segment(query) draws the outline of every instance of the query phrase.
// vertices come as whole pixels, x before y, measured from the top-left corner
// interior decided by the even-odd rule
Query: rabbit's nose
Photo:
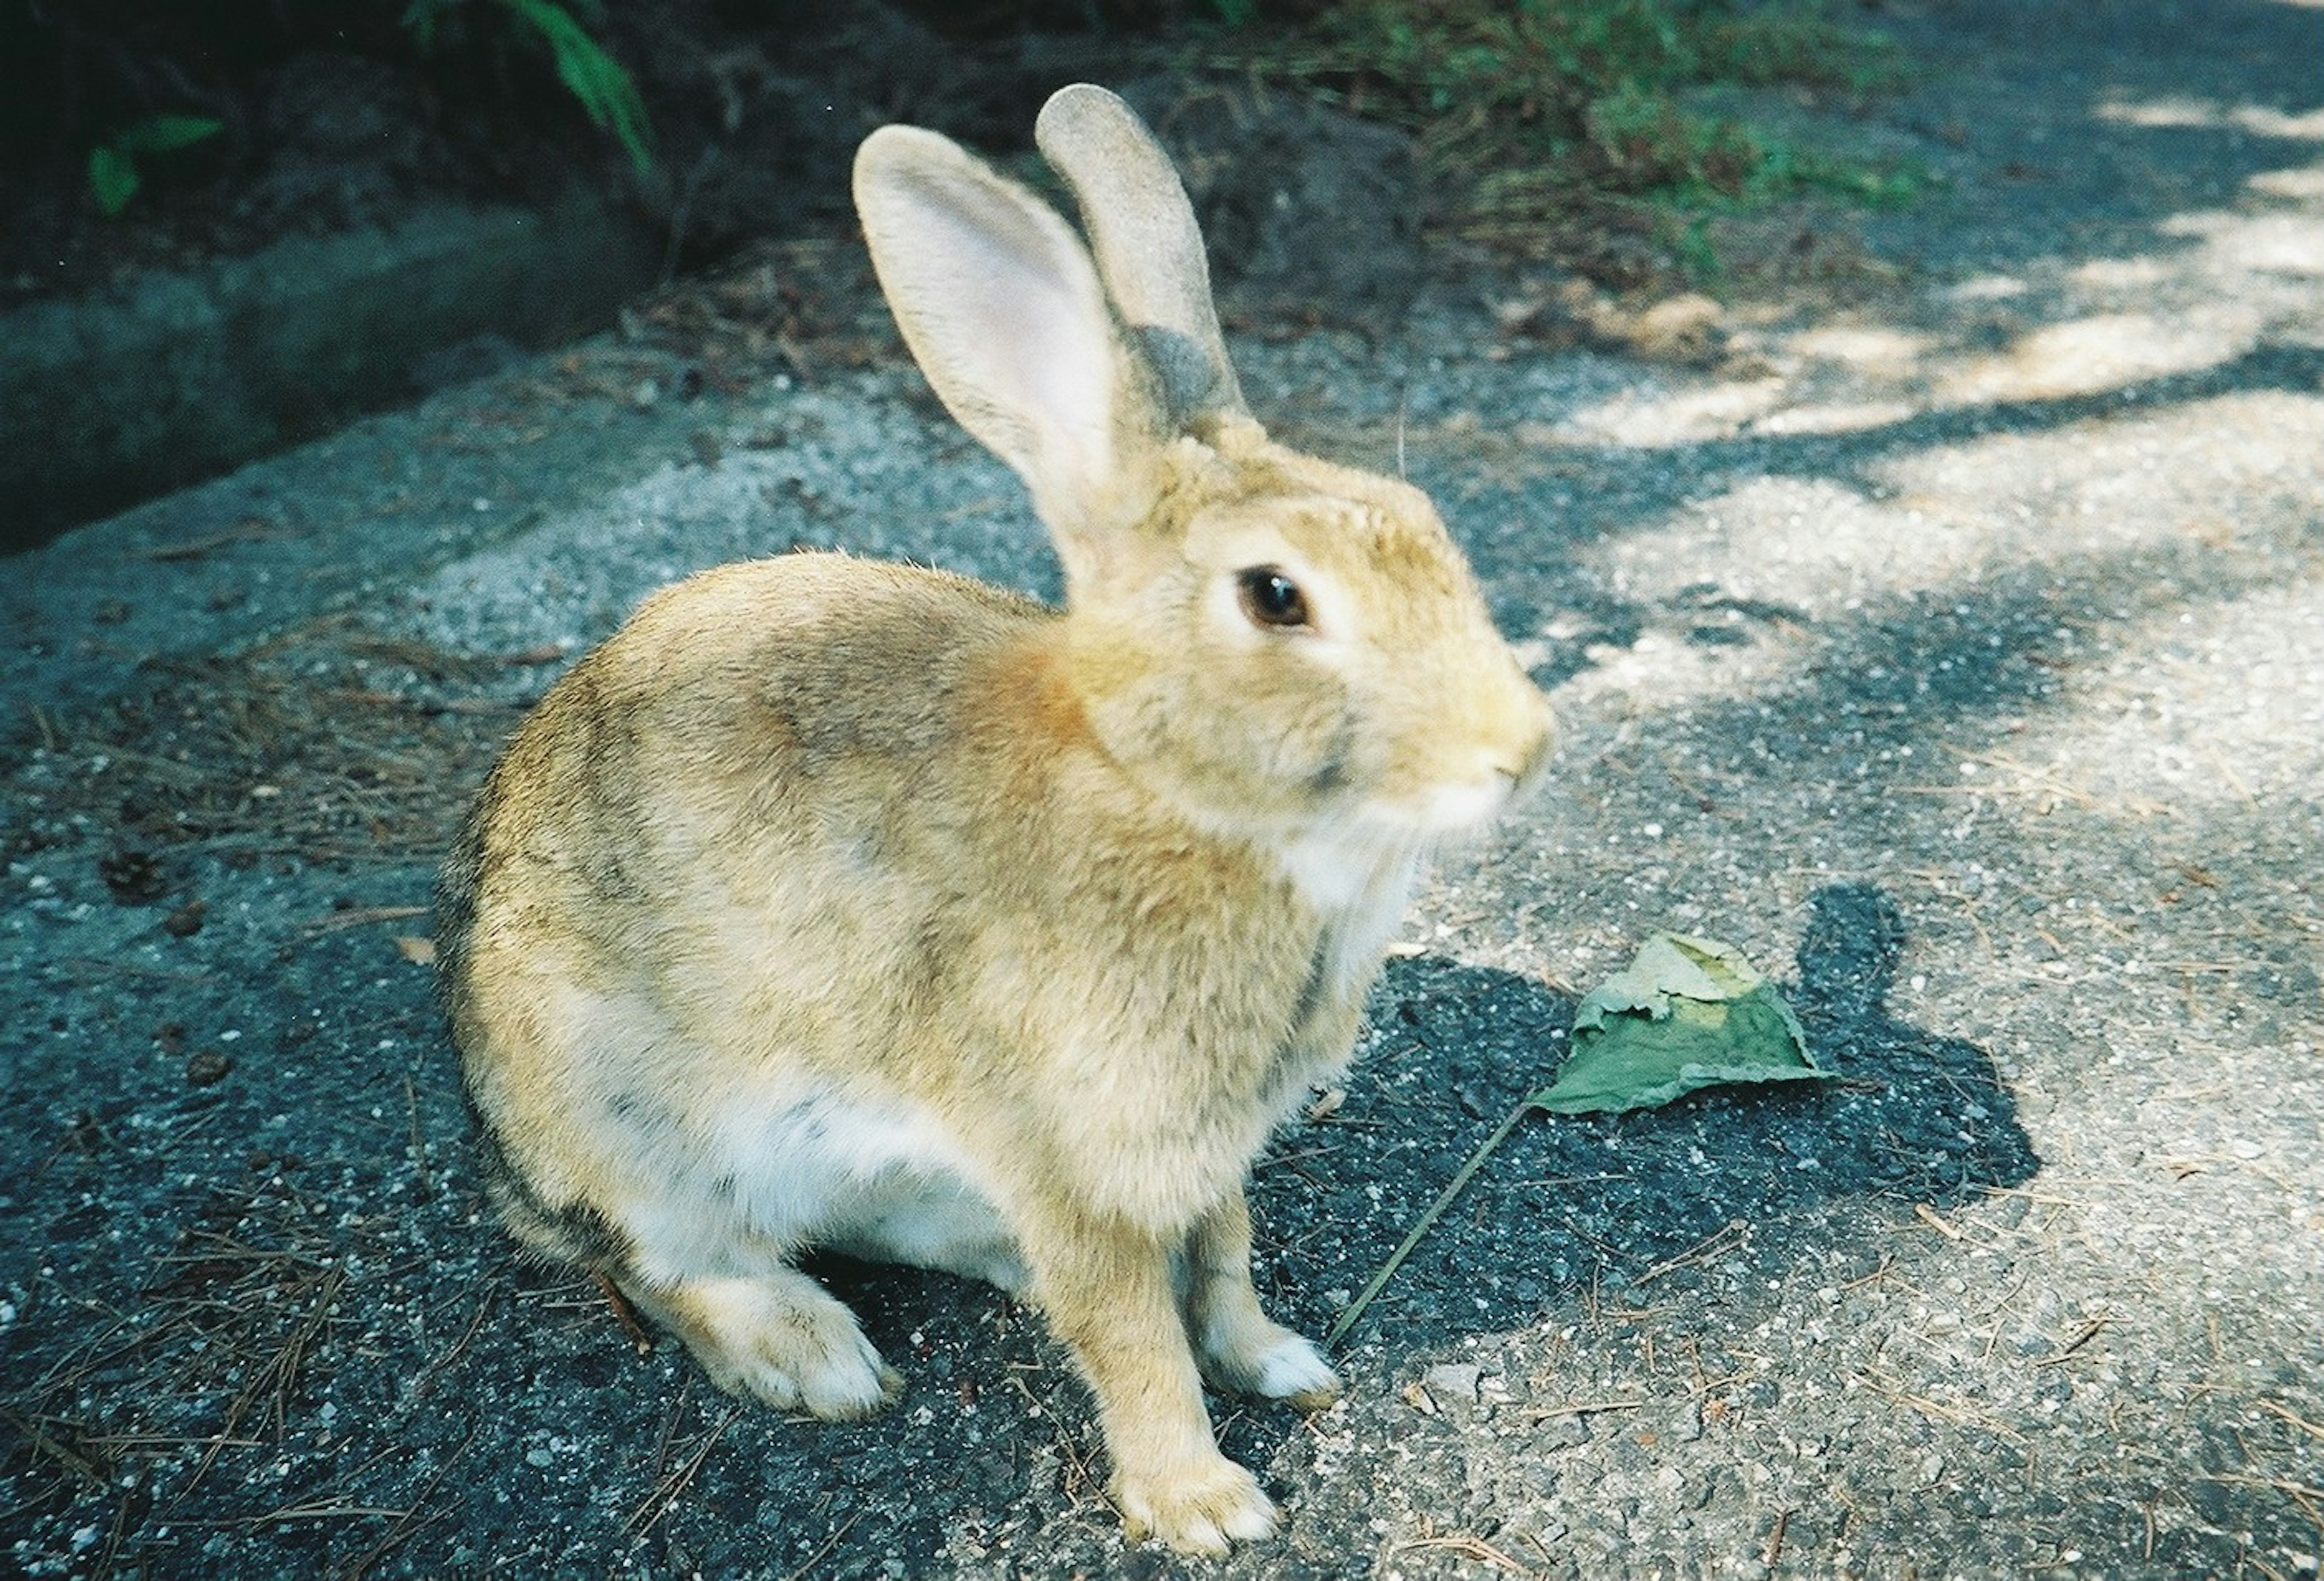
[[[1554,735],[1554,718],[1546,698],[1529,678],[1518,671],[1503,700],[1500,737],[1483,749],[1484,766],[1508,779],[1510,791],[1522,793],[1538,780],[1547,762]]]
[[[1547,703],[1536,691],[1536,706],[1532,728],[1520,747],[1502,766],[1502,771],[1511,777],[1513,790],[1520,794],[1538,782],[1545,771],[1554,738],[1555,720]]]

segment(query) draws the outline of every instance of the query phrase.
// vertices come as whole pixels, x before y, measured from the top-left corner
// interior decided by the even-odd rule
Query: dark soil
[[[655,161],[642,172],[558,81],[547,51],[493,5],[445,3],[429,47],[399,22],[401,0],[334,0],[287,8],[245,0],[200,7],[6,8],[0,15],[0,305],[120,282],[143,271],[251,253],[284,235],[331,234],[383,222],[431,201],[545,203],[573,182],[612,186],[667,233],[675,266],[714,261],[749,238],[850,226],[845,170],[860,137],[881,122],[909,119],[1002,153],[1028,146],[1033,113],[1050,88],[1080,74],[1114,80],[1151,69],[1182,7],[1152,5],[959,6],[834,0],[779,5],[734,0],[638,0],[606,8],[593,32],[631,74],[650,114]],[[200,144],[139,160],[143,185],[117,217],[99,213],[86,174],[89,150],[134,123],[160,114],[209,116],[224,129]]]
[[[590,120],[505,0],[427,0],[437,20],[427,47],[383,0],[331,0],[287,11],[247,4],[67,19],[31,11],[0,17],[0,312],[25,308],[26,359],[1,387],[0,488],[23,499],[0,524],[0,550],[14,550],[435,389],[492,373],[522,353],[602,327],[643,284],[715,272],[761,274],[779,258],[786,298],[828,290],[791,266],[818,244],[853,253],[847,167],[863,133],[891,119],[935,126],[1044,179],[1027,152],[1037,106],[1063,82],[1086,77],[1123,87],[1176,149],[1219,258],[1218,281],[1231,326],[1278,334],[1328,322],[1391,329],[1423,283],[1425,187],[1411,138],[1279,92],[1202,81],[1182,68],[1184,20],[1156,5],[971,7],[833,0],[772,8],[707,0],[649,0],[606,10],[595,31],[636,83],[652,136],[644,165]],[[201,115],[220,130],[189,146],[135,156],[140,185],[116,215],[99,212],[89,151],[160,115]],[[314,305],[304,315],[279,293],[303,281]],[[790,313],[778,310],[765,327],[796,341]],[[1239,157],[1251,146],[1284,151],[1263,162]]]

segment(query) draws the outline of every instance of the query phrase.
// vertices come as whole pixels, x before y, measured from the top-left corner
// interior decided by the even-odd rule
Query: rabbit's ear
[[[1227,355],[1212,295],[1204,240],[1177,170],[1140,119],[1120,97],[1092,84],[1063,87],[1048,100],[1037,120],[1037,142],[1047,161],[1065,177],[1075,195],[1107,290],[1161,387],[1172,426],[1182,431],[1208,418],[1244,413],[1241,393]]]
[[[961,425],[1020,474],[1052,531],[1069,539],[1094,527],[1143,459],[1132,452],[1156,445],[1161,420],[1121,340],[1087,252],[1065,221],[1046,204],[932,131],[890,124],[869,135],[854,164],[853,192],[877,275],[906,343],[938,396]]]

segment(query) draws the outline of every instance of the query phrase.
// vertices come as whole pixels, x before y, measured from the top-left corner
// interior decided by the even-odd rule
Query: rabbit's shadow
[[[1712,1089],[1663,1108],[1606,1117],[1534,1117],[1517,1126],[1364,1317],[1355,1333],[1400,1352],[1525,1323],[1582,1289],[1619,1286],[1739,1220],[1765,1244],[1816,1203],[1846,1197],[1942,1205],[2028,1179],[2039,1164],[1988,1054],[1971,1043],[1896,1022],[1886,1004],[1905,940],[1901,912],[1877,886],[1831,885],[1814,895],[1793,983],[1784,985],[1820,1062],[1846,1079],[1828,1085]],[[1374,1007],[1374,1035],[1332,1118],[1292,1134],[1259,1165],[1254,1210],[1274,1242],[1262,1260],[1277,1303],[1311,1325],[1327,1322],[1379,1264],[1497,1122],[1528,1091],[1546,1084],[1564,1047],[1574,1004],[1515,974],[1426,958],[1391,963]]]

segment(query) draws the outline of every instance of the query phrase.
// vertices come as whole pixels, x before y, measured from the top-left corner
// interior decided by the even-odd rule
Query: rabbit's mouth
[[[1413,822],[1419,832],[1430,834],[1453,834],[1472,831],[1487,823],[1511,803],[1519,783],[1515,775],[1495,768],[1475,780],[1439,786],[1429,792]]]
[[[1474,748],[1465,765],[1457,758],[1441,766],[1439,775],[1419,787],[1407,804],[1410,827],[1424,836],[1453,836],[1476,832],[1538,785],[1545,774],[1551,738],[1545,704],[1538,712],[1540,726],[1527,737],[1508,747],[1488,746]]]

